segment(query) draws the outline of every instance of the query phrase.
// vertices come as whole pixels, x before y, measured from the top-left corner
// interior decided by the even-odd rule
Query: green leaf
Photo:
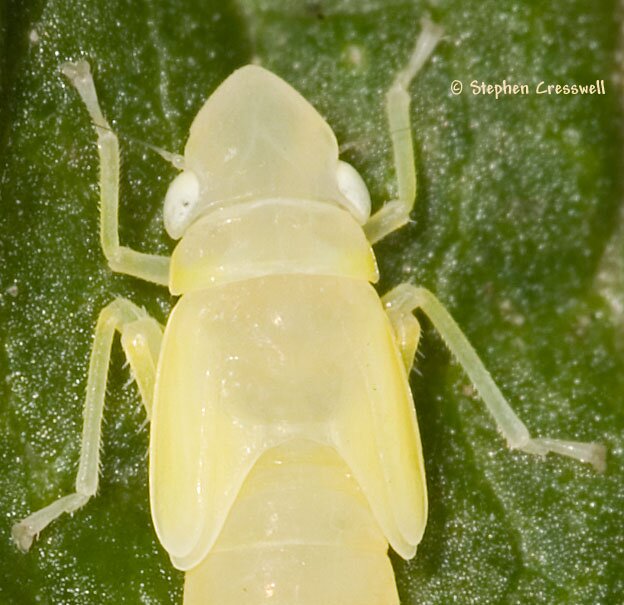
[[[119,345],[114,345],[99,492],[82,510],[47,527],[29,554],[19,554],[10,541],[10,524],[72,489],[77,465],[87,362],[97,311],[117,294],[129,297],[164,322],[175,301],[161,289],[108,271],[98,240],[98,162],[92,125],[77,95],[58,72],[61,62],[85,56],[90,61],[105,114],[122,137],[121,241],[140,250],[164,253],[173,248],[161,229],[162,200],[174,171],[141,144],[140,140],[181,152],[191,121],[204,100],[233,69],[255,58],[296,87],[327,117],[344,149],[343,157],[361,171],[378,206],[396,191],[382,94],[409,55],[425,14],[443,26],[447,35],[411,89],[420,192],[412,223],[377,246],[382,292],[404,280],[430,287],[451,310],[508,398],[535,435],[604,442],[610,450],[606,475],[559,456],[540,459],[508,451],[462,372],[426,321],[417,370],[411,375],[428,474],[430,519],[416,558],[407,563],[393,556],[402,603],[621,603],[624,596],[623,386],[624,382],[624,229],[623,224],[617,2],[459,1],[436,3],[377,0],[297,1],[260,0],[32,1],[6,0],[0,6],[0,156],[3,162],[0,189],[0,482],[0,601],[8,603],[181,603],[183,576],[172,568],[151,527],[146,474],[147,433],[135,385],[129,385]],[[591,83],[604,78],[606,95],[536,95],[535,84]],[[499,97],[472,94],[470,81],[499,82],[528,83],[531,94]],[[449,92],[453,79],[464,83],[460,96]]]

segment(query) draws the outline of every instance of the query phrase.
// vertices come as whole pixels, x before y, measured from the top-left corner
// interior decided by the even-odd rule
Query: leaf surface
[[[131,298],[163,322],[175,301],[163,289],[110,273],[103,259],[98,236],[98,165],[94,132],[78,96],[59,74],[59,64],[85,56],[91,63],[105,115],[122,136],[121,241],[140,250],[165,253],[173,248],[161,229],[162,199],[175,172],[139,141],[181,152],[192,119],[208,95],[231,71],[255,58],[296,87],[321,111],[337,134],[345,158],[363,174],[377,207],[396,193],[382,94],[405,62],[426,14],[445,28],[446,37],[410,90],[420,192],[412,223],[377,246],[382,292],[405,280],[430,287],[449,308],[516,409],[535,435],[606,442],[610,451],[606,475],[553,455],[544,460],[508,451],[466,379],[426,320],[416,368],[411,377],[424,446],[431,516],[416,558],[409,562],[393,557],[402,603],[621,603],[624,596],[624,488],[623,475],[624,309],[621,136],[616,1],[566,3],[463,1],[437,3],[373,0],[297,1],[112,0],[103,4],[89,0],[7,1],[0,6],[0,159],[0,373],[0,602],[21,604],[181,603],[183,576],[171,566],[150,525],[146,467],[147,434],[135,384],[130,384],[118,343],[114,348],[105,423],[100,490],[85,508],[46,529],[28,555],[19,554],[9,539],[11,523],[72,490],[77,466],[88,355],[98,310],[118,294]],[[606,95],[536,95],[536,84],[589,84],[604,78]],[[471,92],[471,82],[528,84],[531,93],[496,97]],[[463,94],[450,94],[452,80],[463,82]]]

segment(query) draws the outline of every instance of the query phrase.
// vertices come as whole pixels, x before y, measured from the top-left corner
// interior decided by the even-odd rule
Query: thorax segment
[[[281,198],[246,202],[215,210],[190,227],[175,249],[171,260],[170,289],[173,294],[181,294],[221,284],[273,274],[305,274],[343,276],[362,279],[374,283],[378,278],[378,270],[372,249],[361,227],[346,210],[326,202]]]

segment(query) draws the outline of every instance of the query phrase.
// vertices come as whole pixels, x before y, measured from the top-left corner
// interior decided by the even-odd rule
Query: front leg
[[[591,464],[600,472],[604,472],[606,465],[606,449],[602,444],[570,441],[547,438],[532,438],[526,426],[514,412],[460,328],[448,312],[432,293],[425,289],[408,284],[400,284],[381,299],[389,313],[401,315],[420,309],[426,314],[464,370],[473,383],[494,419],[499,430],[507,441],[510,448],[517,449],[533,454],[543,455],[552,452],[571,457]]]
[[[157,322],[138,307],[126,299],[118,298],[103,309],[98,318],[90,360],[85,403],[80,459],[76,480],[76,491],[33,513],[12,527],[13,539],[21,550],[27,551],[35,538],[47,525],[64,513],[71,513],[85,504],[97,492],[101,438],[101,429],[110,353],[115,330],[121,333],[122,344],[138,386],[149,419],[151,410],[157,363],[162,337],[162,330]]]
[[[100,234],[102,248],[110,266],[113,271],[127,274],[162,285],[168,285],[170,257],[141,253],[119,244],[118,229],[119,171],[120,164],[118,140],[101,111],[89,65],[85,60],[74,63],[67,63],[62,66],[62,70],[77,90],[85,104],[95,127],[98,137],[98,151],[100,159]]]
[[[395,168],[398,185],[398,199],[386,204],[368,220],[364,227],[367,237],[372,244],[376,242],[407,223],[416,198],[416,175],[413,143],[409,110],[411,101],[408,89],[412,81],[432,53],[442,35],[442,29],[428,20],[423,20],[423,27],[407,66],[398,73],[386,96],[386,109],[392,144]]]

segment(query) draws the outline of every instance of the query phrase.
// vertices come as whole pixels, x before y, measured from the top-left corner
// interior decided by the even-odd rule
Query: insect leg
[[[131,368],[132,374],[137,383],[148,421],[150,420],[156,374],[156,370],[162,338],[162,328],[158,322],[152,318],[144,315],[142,318],[122,326],[120,330],[121,334],[121,343]]]
[[[534,454],[543,455],[552,452],[571,457],[581,461],[591,463],[600,473],[605,469],[606,449],[602,444],[570,441],[546,438],[532,438],[527,428],[513,410],[495,383],[470,343],[450,314],[430,291],[406,283],[395,288],[382,298],[387,309],[394,313],[407,313],[420,309],[427,315],[476,388],[494,419],[498,428],[507,441],[510,448],[517,449]]]
[[[390,320],[403,361],[407,373],[409,374],[413,365],[416,352],[420,338],[421,332],[420,324],[416,318],[411,312],[397,311],[388,307],[387,314]]]
[[[40,531],[62,514],[72,512],[84,505],[97,492],[102,420],[108,369],[113,338],[116,329],[121,333],[123,347],[127,355],[134,375],[138,383],[142,398],[149,418],[155,378],[155,370],[159,352],[162,332],[158,323],[130,301],[118,298],[101,310],[98,318],[90,360],[85,403],[79,467],[76,479],[76,492],[61,498],[41,509],[14,525],[12,529],[13,539],[21,550],[27,551]]]
[[[409,112],[411,99],[408,90],[413,79],[432,53],[442,35],[442,29],[428,20],[423,20],[423,27],[407,66],[398,73],[386,96],[386,109],[392,143],[395,168],[398,184],[398,200],[394,200],[386,204],[368,220],[364,227],[369,242],[374,243],[407,223],[416,198],[416,174],[414,156],[414,150]]]
[[[85,60],[74,63],[67,63],[62,66],[62,71],[77,90],[85,104],[95,127],[98,137],[98,151],[100,159],[100,234],[101,244],[109,265],[113,271],[127,274],[162,285],[167,285],[169,276],[169,257],[142,253],[120,245],[118,230],[119,175],[120,165],[118,140],[101,111],[89,65]]]

